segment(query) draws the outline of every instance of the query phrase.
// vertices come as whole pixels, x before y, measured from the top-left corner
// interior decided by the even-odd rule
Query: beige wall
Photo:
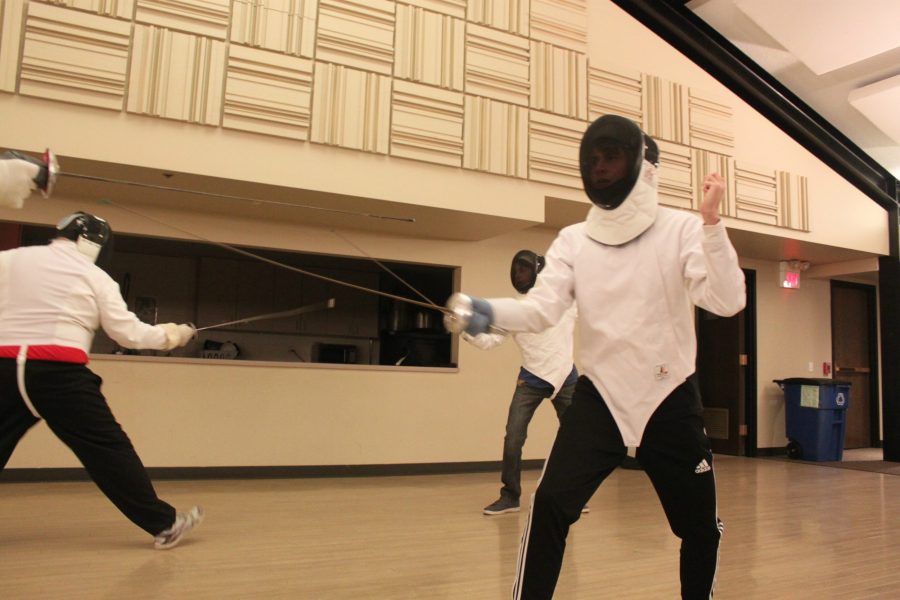
[[[149,466],[377,464],[499,460],[507,407],[520,357],[511,343],[489,353],[461,345],[458,372],[313,367],[204,365],[95,358],[91,365],[104,379],[109,402]],[[322,145],[62,103],[12,94],[0,94],[0,146],[38,151],[48,146],[65,156],[308,189],[521,220],[521,227],[544,222],[544,197],[564,198],[588,208],[583,193],[577,189]],[[723,96],[734,109],[735,158],[807,176],[809,183],[811,232],[805,233],[730,218],[726,223],[733,227],[876,253],[887,252],[887,217],[878,207],[728,91],[609,2],[588,3],[588,61],[635,69]],[[774,286],[778,263],[743,258],[744,266],[758,271],[758,446],[771,447],[784,445],[783,403],[772,379],[806,373],[807,364],[830,361],[829,280],[805,280],[801,290],[783,291]],[[556,232],[532,228],[470,243],[360,232],[360,225],[346,233],[371,255],[388,260],[412,260],[462,267],[461,289],[483,296],[508,294],[508,260],[518,248],[546,249]],[[203,212],[205,204],[168,212],[147,207],[149,213],[202,236],[232,243],[350,255],[357,254],[328,230],[263,219],[248,220]],[[39,424],[14,454],[9,467],[55,467],[76,465],[70,454]],[[34,196],[23,211],[0,210],[0,219],[49,224],[70,210],[88,208],[84,199],[67,198],[62,180],[59,194],[48,201]],[[544,457],[557,426],[552,408],[544,406],[530,429],[525,458]],[[119,231],[171,237],[183,235],[139,217],[97,207]]]

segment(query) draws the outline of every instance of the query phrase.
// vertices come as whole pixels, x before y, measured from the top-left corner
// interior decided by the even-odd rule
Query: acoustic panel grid
[[[660,196],[662,203],[692,211],[700,206],[702,177],[715,170],[726,175],[729,184],[722,212],[730,217],[808,232],[809,202],[806,177],[765,167],[736,163],[732,107],[718,95],[649,73],[588,61],[588,0],[3,0],[0,21],[0,93],[16,94],[189,123],[397,157],[578,189],[581,185],[577,154],[581,136],[588,123],[604,114],[620,114],[633,120],[658,141],[661,151]]]

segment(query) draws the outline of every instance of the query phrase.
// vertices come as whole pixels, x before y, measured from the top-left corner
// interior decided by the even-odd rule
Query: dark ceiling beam
[[[686,7],[687,2],[679,0],[611,0],[706,71],[865,194],[887,210],[898,205],[898,184],[896,178],[773,77]],[[897,251],[893,243],[892,254]]]

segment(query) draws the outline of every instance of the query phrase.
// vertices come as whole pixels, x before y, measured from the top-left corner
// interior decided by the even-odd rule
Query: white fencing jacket
[[[494,325],[510,331],[540,331],[559,321],[574,301],[578,309],[579,361],[582,370],[605,399],[627,446],[639,446],[647,421],[663,400],[695,370],[696,348],[694,304],[721,316],[731,316],[744,308],[746,299],[744,278],[723,223],[705,227],[696,215],[660,206],[656,220],[642,235],[623,245],[604,245],[589,238],[583,222],[562,229],[546,254],[546,264],[535,287],[523,298],[489,299],[495,315]]]
[[[80,350],[88,354],[96,328],[101,327],[114,341],[127,348],[163,349],[168,341],[163,328],[144,323],[128,310],[117,283],[106,273],[76,249],[75,242],[58,237],[48,245],[26,247],[0,252],[0,347],[19,346],[55,346]]]
[[[548,328],[536,333],[513,332],[511,336],[519,347],[522,358],[522,366],[528,371],[552,385],[554,390],[551,398],[555,397],[573,368],[574,325],[576,318],[577,309],[573,306],[563,314],[559,322]],[[481,349],[487,350],[504,342],[508,336],[494,333],[486,333],[475,336],[463,334],[463,339]]]

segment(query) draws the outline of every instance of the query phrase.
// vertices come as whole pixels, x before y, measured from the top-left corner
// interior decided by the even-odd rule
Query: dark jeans
[[[126,517],[153,536],[172,526],[176,515],[174,508],[158,498],[144,467],[127,436],[112,414],[100,390],[102,380],[84,365],[47,361],[32,360],[25,364],[25,390],[33,405],[55,435],[73,451],[98,487]],[[19,391],[16,359],[0,359],[0,471],[4,468],[17,444],[29,429],[39,421],[28,409]]]
[[[546,388],[532,386],[519,379],[509,407],[504,443],[501,480],[503,484],[501,491],[501,496],[518,501],[521,495],[521,465],[522,449],[526,440],[528,426],[535,412],[543,400],[553,393]],[[571,384],[562,387],[557,395],[551,400],[559,419],[571,403],[575,385]]]
[[[608,475],[622,463],[627,451],[619,430],[604,400],[587,377],[580,377],[577,385],[572,404],[563,416],[561,426],[534,497],[522,541],[513,596],[515,600],[550,600],[554,592],[561,566],[569,527],[579,518],[581,509]],[[673,391],[656,410],[646,428],[636,457],[655,488],[673,533],[682,540],[680,558],[681,596],[686,599],[710,598],[714,584],[722,525],[716,515],[716,493],[710,446],[703,427],[699,392],[690,378]]]

